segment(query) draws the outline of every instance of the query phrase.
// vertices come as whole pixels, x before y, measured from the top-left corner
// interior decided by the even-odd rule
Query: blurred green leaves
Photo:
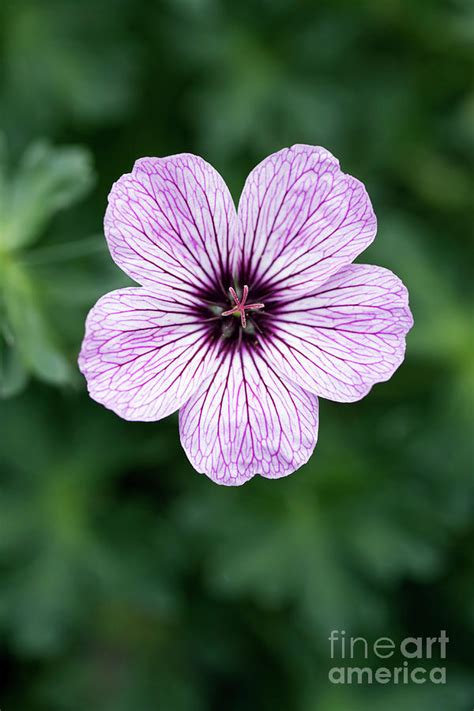
[[[4,122],[13,136],[21,138],[26,134],[30,138],[69,119],[79,123],[93,124],[112,120],[130,110],[134,103],[135,81],[139,49],[122,20],[130,4],[123,0],[108,0],[106,5],[98,4],[92,0],[85,0],[79,4],[73,0],[51,0],[41,3],[30,0],[4,0],[0,12],[3,40],[2,62],[4,67],[3,80],[0,84],[0,96],[4,109]],[[21,116],[21,129],[17,123]]]
[[[472,173],[474,110],[472,83],[473,4],[468,0],[302,0],[296,4],[281,0],[158,0],[145,4],[127,0],[4,0],[0,5],[0,122],[8,137],[10,156],[2,158],[0,173],[0,353],[2,394],[18,396],[0,403],[0,669],[0,707],[42,711],[199,711],[272,709],[279,711],[471,710],[474,571],[472,405],[474,386],[472,332]],[[214,163],[238,197],[248,171],[269,153],[297,141],[324,145],[340,158],[343,169],[365,181],[378,218],[378,238],[358,261],[383,265],[397,273],[408,286],[415,324],[408,338],[406,360],[397,373],[354,406],[320,402],[320,436],[313,458],[298,473],[279,481],[254,480],[240,490],[220,489],[192,470],[180,446],[176,417],[149,424],[124,422],[89,399],[84,388],[48,387],[45,383],[73,382],[86,313],[101,294],[129,283],[110,258],[100,229],[109,186],[141,156],[193,151]],[[437,634],[444,627],[450,637],[447,687],[332,687],[327,680],[330,627],[371,638]],[[98,180],[86,199],[92,181],[91,155]]]
[[[0,396],[7,397],[14,395],[24,387],[30,374],[51,383],[63,384],[71,379],[73,371],[62,348],[60,338],[50,322],[41,286],[25,262],[26,250],[31,249],[40,239],[49,223],[56,213],[71,206],[83,197],[91,187],[94,178],[90,153],[85,148],[69,147],[54,148],[46,142],[39,142],[27,148],[17,168],[10,174],[3,148],[0,164],[0,325],[1,329]],[[54,304],[48,304],[49,308],[54,309]]]
[[[23,375],[19,379],[17,370],[10,371],[10,380],[8,370],[2,373],[2,396],[15,394],[25,381],[27,372],[49,382],[60,384],[68,381],[71,374],[68,362],[57,344],[41,303],[40,295],[35,289],[34,283],[28,274],[21,266],[12,262],[4,267],[2,289],[3,293],[4,331],[5,350],[11,345],[10,353],[6,357],[10,362],[17,357],[18,361],[17,368],[23,368]]]
[[[14,174],[9,178],[6,174],[6,160],[1,167],[2,171],[0,199],[0,228],[2,252],[14,251],[31,245],[40,238],[50,219],[59,211],[72,205],[83,197],[90,189],[94,179],[91,156],[89,151],[82,147],[70,146],[55,148],[45,142],[37,142],[26,150]]]

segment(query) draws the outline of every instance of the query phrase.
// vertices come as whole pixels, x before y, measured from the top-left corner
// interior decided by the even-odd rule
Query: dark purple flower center
[[[223,346],[239,346],[243,343],[248,345],[255,344],[265,333],[270,328],[269,316],[275,305],[275,301],[267,289],[265,295],[269,298],[263,299],[259,298],[264,292],[256,287],[249,287],[245,282],[243,287],[239,287],[237,283],[245,281],[234,277],[228,278],[221,278],[215,287],[201,293],[194,307],[197,315],[209,326],[209,338],[221,341]],[[232,282],[236,285],[225,290],[224,283]]]

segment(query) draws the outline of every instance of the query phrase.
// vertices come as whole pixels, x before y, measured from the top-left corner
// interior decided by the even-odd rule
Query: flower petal
[[[102,297],[91,310],[86,322],[86,331],[79,359],[79,366],[87,381],[91,397],[127,420],[151,421],[160,419],[177,410],[193,393],[218,365],[215,354],[216,346],[208,341],[205,327],[178,302],[166,299],[144,288],[134,287],[114,291]]]
[[[316,444],[318,425],[318,399],[290,382],[283,381],[273,367],[268,365],[260,355],[243,348],[226,354],[220,368],[210,381],[184,405],[180,412],[180,432],[182,444],[191,463],[198,472],[204,473],[218,483],[228,485],[240,485],[258,473],[271,479],[288,475],[304,464],[309,458]]]
[[[355,401],[363,397],[375,383],[388,380],[404,359],[406,335],[414,323],[408,304],[408,293],[402,282],[391,271],[377,266],[355,264],[344,267],[323,286],[310,296],[298,298],[281,305],[272,321],[272,335],[261,343],[264,354],[284,375],[295,381],[302,387],[322,397],[341,402]]]
[[[248,176],[239,204],[238,214],[244,236],[244,255],[243,272],[247,283],[261,294],[269,287],[275,293],[289,289],[303,293],[307,291],[308,283],[322,284],[343,265],[349,263],[372,242],[376,233],[376,220],[370,200],[362,183],[341,171],[337,159],[324,148],[305,145],[296,145],[271,155],[258,165]]]
[[[141,284],[167,285],[190,294],[196,294],[196,287],[207,288],[216,284],[221,276],[232,272],[234,267],[232,262],[237,236],[237,220],[235,207],[226,184],[214,168],[201,158],[190,154],[181,154],[164,158],[144,158],[137,161],[131,173],[123,175],[112,187],[104,223],[105,233],[113,259],[127,274]]]

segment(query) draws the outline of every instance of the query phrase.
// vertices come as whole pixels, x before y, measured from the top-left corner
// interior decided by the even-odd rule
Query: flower
[[[240,485],[256,474],[271,478],[288,475],[307,462],[316,444],[318,428],[318,396],[347,403],[364,397],[375,383],[389,379],[404,359],[406,334],[413,324],[406,288],[392,272],[377,266],[351,263],[376,237],[376,218],[363,184],[340,170],[338,161],[323,147],[295,145],[267,157],[248,176],[236,212],[229,190],[220,175],[202,158],[189,154],[137,160],[131,173],[124,175],[113,185],[105,218],[105,233],[114,262],[142,286],[121,289],[102,296],[89,314],[79,360],[91,397],[127,420],[156,421],[180,409],[179,425],[182,444],[194,468],[221,484]]]

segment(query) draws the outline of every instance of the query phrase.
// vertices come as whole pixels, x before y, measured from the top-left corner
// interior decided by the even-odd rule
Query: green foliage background
[[[474,630],[473,429],[472,251],[472,161],[474,145],[474,95],[472,88],[474,5],[470,0],[226,0],[101,0],[3,0],[0,10],[0,127],[4,136],[0,161],[0,280],[1,407],[0,450],[0,706],[3,711],[180,711],[264,709],[310,711],[467,711],[473,708],[472,643]],[[193,471],[179,445],[176,416],[155,424],[126,423],[88,398],[76,365],[86,312],[101,294],[128,282],[107,255],[101,224],[110,185],[140,156],[190,151],[204,156],[225,176],[236,198],[250,169],[269,153],[296,142],[325,145],[340,158],[344,169],[366,182],[379,219],[378,240],[360,259],[392,268],[409,287],[415,320],[404,364],[390,382],[376,386],[366,399],[350,406],[321,401],[320,441],[308,466],[280,482],[256,479],[239,489],[220,488]],[[448,634],[448,685],[333,686],[328,682],[330,630],[369,638]]]

